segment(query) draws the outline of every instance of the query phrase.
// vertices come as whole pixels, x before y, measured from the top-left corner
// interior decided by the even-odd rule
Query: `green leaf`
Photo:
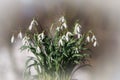
[[[83,55],[79,54],[73,54],[72,58],[73,57],[83,57]]]

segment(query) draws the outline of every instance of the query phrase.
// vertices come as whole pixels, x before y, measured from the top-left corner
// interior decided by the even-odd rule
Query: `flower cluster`
[[[59,20],[60,25],[56,29],[54,38],[53,36],[52,38],[44,34],[44,32],[40,33],[34,33],[34,35],[32,34],[26,33],[24,37],[23,36],[21,30],[18,34],[18,38],[22,39],[23,47],[22,45],[21,50],[25,50],[27,49],[33,53],[34,55],[34,57],[32,57],[29,59],[28,59],[27,63],[31,61],[31,60],[35,62],[34,63],[29,65],[28,63],[26,72],[27,70],[29,73],[30,68],[33,67],[37,70],[38,74],[37,76],[41,77],[42,74],[46,73],[52,76],[53,77],[59,74],[63,74],[65,72],[71,71],[76,64],[79,64],[89,57],[90,57],[90,49],[91,47],[87,45],[93,45],[93,47],[96,47],[98,44],[97,40],[93,32],[91,31],[85,32],[87,33],[82,33],[81,30],[82,27],[81,26],[79,23],[75,23],[75,26],[73,32],[70,32],[68,29],[67,22],[63,15]],[[39,26],[38,25],[37,21],[34,19],[33,19],[28,29],[30,31],[35,27]],[[13,43],[15,38],[14,35],[11,38],[11,43]],[[52,72],[53,74],[50,73]]]

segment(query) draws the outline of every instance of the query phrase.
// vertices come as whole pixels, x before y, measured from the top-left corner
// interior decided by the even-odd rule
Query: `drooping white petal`
[[[63,34],[62,39],[65,40],[66,38],[65,34],[64,36]]]
[[[75,52],[78,53],[79,53],[79,52],[78,48],[75,48]]]
[[[91,40],[93,43],[95,39],[96,41],[96,38],[94,34],[91,39]]]
[[[63,42],[61,38],[58,43],[59,46],[63,46]]]
[[[43,31],[42,33],[38,35],[38,40],[42,41],[45,37],[45,36]]]
[[[63,15],[59,20],[61,22],[65,22],[65,19]]]
[[[67,24],[65,22],[62,24],[65,29],[67,28]]]
[[[59,31],[60,31],[60,27],[57,27],[56,30]]]
[[[81,34],[77,34],[77,35],[79,39],[82,35]]]
[[[64,27],[62,26],[60,28],[62,31]]]
[[[22,32],[20,32],[19,31],[18,38],[22,39]]]
[[[11,43],[15,42],[14,41],[14,35],[12,35],[11,39]]]
[[[97,46],[97,42],[96,40],[93,44],[94,48],[95,47]]]
[[[70,32],[67,32],[65,38],[66,36],[66,41],[69,41],[69,36],[70,36],[74,35]]]
[[[32,27],[34,26],[30,25],[29,28],[29,30],[32,30]]]
[[[67,32],[66,35],[67,36],[71,36],[74,35],[70,32]]]
[[[74,31],[75,34],[78,34],[79,33],[80,35],[81,31],[81,25],[77,23],[76,23]]]
[[[41,50],[39,46],[38,46],[36,50],[37,53],[41,53]]]
[[[69,36],[67,36],[65,37],[67,42],[69,41]]]
[[[34,19],[31,21],[30,27],[29,25],[29,30],[33,30],[31,29],[36,25],[38,25],[37,21]]]
[[[87,42],[90,42],[90,36],[87,36],[86,40],[87,38]]]
[[[22,44],[28,46],[29,44],[29,38],[30,37],[26,36],[22,39]]]
[[[45,36],[44,33],[41,33],[42,40],[43,40]]]

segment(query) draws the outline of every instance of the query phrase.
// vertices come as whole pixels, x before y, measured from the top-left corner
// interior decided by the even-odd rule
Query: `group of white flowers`
[[[82,34],[81,33],[81,28],[82,28],[80,24],[78,23],[75,24],[74,32],[72,33],[68,31],[67,32],[64,36],[63,34],[61,38],[58,42],[58,45],[61,46],[65,45],[63,44],[63,40],[66,40],[68,43],[70,36],[77,35],[77,38],[81,38]],[[63,15],[59,20],[59,22],[63,23],[61,25],[61,26],[56,28],[56,31],[60,32],[61,31],[68,28],[66,21]],[[21,30],[18,34],[18,38],[21,39],[22,39],[23,46],[24,45],[29,45],[29,41],[28,43],[29,38],[30,37],[26,36],[23,37]],[[87,42],[92,42],[94,47],[96,47],[98,44],[97,40],[94,34],[93,34],[91,38],[89,35],[88,35],[86,39]],[[38,22],[34,19],[33,19],[30,24],[28,30],[30,30],[31,31],[33,27],[34,27],[38,26]],[[45,37],[44,32],[43,32],[39,34],[38,37],[39,41],[41,42],[44,38]],[[11,42],[12,44],[15,40],[15,38],[14,33],[11,38]]]
[[[77,38],[81,38],[82,37],[81,30],[82,26],[81,28],[81,25],[78,23],[75,24],[74,33],[72,33],[68,31],[67,31],[66,35],[62,35],[62,36],[58,43],[60,45],[58,46],[63,46],[64,44],[63,45],[63,40],[66,40],[68,43],[69,39],[69,36],[77,35]],[[62,24],[61,26],[56,28],[57,31],[62,31],[63,29],[67,29],[68,28],[66,22],[65,18],[63,17],[62,17],[58,20],[63,23]],[[88,35],[86,39],[88,43],[89,42],[92,42],[94,47],[96,47],[98,44],[97,40],[94,34],[91,32],[92,33],[92,37],[91,37]]]
[[[48,70],[56,71],[56,72],[60,70],[60,71],[64,70],[65,71],[68,67],[69,64],[71,68],[72,66],[70,65],[74,65],[73,66],[79,63],[85,59],[90,55],[92,55],[88,53],[90,52],[86,52],[90,49],[89,43],[91,46],[91,43],[93,47],[96,47],[98,45],[98,41],[97,41],[96,37],[92,31],[88,31],[88,32],[82,34],[81,29],[82,28],[80,24],[79,23],[75,23],[75,26],[73,32],[70,32],[68,27],[66,19],[65,19],[63,15],[58,21],[59,21],[59,23],[55,31],[55,33],[54,37],[46,36],[44,32],[44,31],[41,33],[36,32],[33,34],[31,30],[32,30],[38,29],[35,27],[38,27],[38,23],[34,18],[31,22],[27,30],[28,32],[29,30],[28,34],[27,31],[24,35],[21,31],[17,34],[17,38],[22,40],[22,47],[20,48],[22,51],[25,50],[31,51],[34,55],[33,59],[34,60],[30,59],[36,63],[34,65],[34,63],[30,66],[31,65],[27,65],[27,68],[33,67],[37,68],[38,66],[40,70],[40,74],[45,71]],[[11,43],[14,43],[15,41],[15,35],[13,34],[11,38]],[[64,54],[59,54],[59,53],[63,53]],[[49,74],[51,74],[50,72]],[[51,32],[51,29],[50,30]],[[41,65],[38,65],[39,64]],[[28,67],[29,66],[31,67]],[[39,76],[39,73],[38,74]]]
[[[29,37],[28,36],[24,36],[24,38],[22,32],[21,31],[19,32],[17,37],[20,39],[22,39],[22,43],[24,44],[28,44]],[[30,30],[31,31],[33,27],[38,26],[38,22],[34,19],[33,19],[30,24],[28,30]],[[11,38],[11,43],[14,43],[15,39],[14,33]],[[38,35],[43,38],[43,34]]]

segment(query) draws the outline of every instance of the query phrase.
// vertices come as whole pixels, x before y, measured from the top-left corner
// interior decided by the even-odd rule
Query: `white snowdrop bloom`
[[[94,34],[91,39],[92,42],[94,42],[94,40],[97,40]]]
[[[86,40],[88,41],[86,42],[90,42],[90,36],[87,36]]]
[[[19,32],[18,34],[18,38],[22,39],[22,32]]]
[[[93,44],[94,47],[96,47],[98,43],[97,42],[96,40]]]
[[[81,34],[77,34],[77,35],[79,39],[82,35]]]
[[[40,41],[44,39],[45,37],[44,32],[42,32],[42,33],[38,35],[38,40],[40,40]]]
[[[22,40],[22,44],[28,46],[29,44],[29,39],[31,39],[27,36],[25,36]]]
[[[11,38],[11,43],[13,43],[15,38],[13,34]]]
[[[76,53],[80,53],[79,52],[78,48],[75,49]]]
[[[64,26],[63,25],[59,28],[62,30],[63,30]]]
[[[33,25],[30,24],[29,29],[30,30],[32,30]]]
[[[74,31],[75,34],[77,34],[81,32],[81,25],[77,23],[76,23]]]
[[[63,46],[63,42],[61,38],[58,43],[59,46]]]
[[[72,33],[68,31],[66,34],[66,36],[72,36],[73,34]]]
[[[69,41],[69,36],[70,36],[74,35],[70,32],[67,32],[66,35],[66,41]]]
[[[56,30],[59,31],[60,31],[60,27],[57,27]]]
[[[70,37],[66,36],[66,40],[68,43],[69,39],[69,38]]]
[[[65,19],[63,15],[59,20],[61,22],[65,22]]]
[[[38,46],[36,50],[37,53],[41,53],[41,50],[39,46]]]
[[[67,24],[65,22],[62,24],[65,29],[67,28]]]
[[[44,33],[41,33],[41,36],[42,40],[43,40],[45,36]]]
[[[34,19],[31,21],[30,27],[29,25],[29,30],[33,30],[31,29],[36,25],[38,25],[37,21]]]
[[[65,40],[66,38],[65,34],[64,36],[63,34],[62,39]]]

